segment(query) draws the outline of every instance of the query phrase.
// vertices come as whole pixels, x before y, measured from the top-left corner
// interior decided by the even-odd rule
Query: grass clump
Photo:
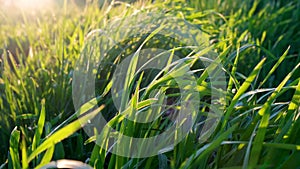
[[[177,168],[299,168],[299,122],[300,88],[299,30],[299,1],[286,2],[282,1],[267,2],[258,0],[236,1],[187,1],[177,0],[162,2],[139,1],[132,3],[114,1],[101,4],[89,0],[81,6],[66,2],[44,12],[40,11],[13,13],[7,8],[0,13],[0,43],[1,47],[0,74],[0,139],[1,143],[0,168],[40,168],[44,165],[59,167],[76,165],[86,168]],[[200,97],[197,101],[196,111],[190,113],[196,118],[195,125],[183,134],[187,134],[177,145],[157,155],[141,158],[133,158],[116,155],[107,151],[109,144],[100,146],[94,142],[106,138],[122,139],[113,133],[111,129],[103,127],[104,134],[93,128],[88,132],[82,129],[82,125],[89,127],[100,118],[99,114],[104,116],[110,127],[128,136],[146,138],[160,134],[172,127],[173,122],[170,113],[184,108],[178,101],[188,101],[188,96],[182,94],[180,82],[189,87],[193,85],[184,83],[187,79],[177,82],[175,77],[179,77],[186,68],[195,82],[195,88]],[[107,43],[107,49],[102,49],[92,57],[101,56],[101,65],[95,65],[97,77],[92,85],[83,80],[83,84],[96,86],[94,96],[75,102],[71,92],[80,92],[81,89],[72,88],[78,62],[84,53],[89,54],[87,41],[88,33],[96,30],[110,31],[113,38],[121,40],[112,44]],[[122,27],[110,27],[113,22],[118,23],[134,16],[148,16],[153,13],[178,18],[182,21],[201,31],[209,43],[203,45],[198,39],[187,38],[179,39],[161,35],[164,28],[157,27],[133,36],[130,28],[138,30],[136,20]],[[138,66],[139,61],[134,59],[126,71],[118,70],[117,66],[128,57],[145,49],[160,48],[168,52],[156,51],[155,56],[167,56],[171,61],[174,56],[179,56],[178,62],[165,66],[162,70],[150,69],[136,73],[133,68]],[[120,108],[115,106],[112,99],[114,86],[118,85],[112,77],[115,72],[123,73],[126,83],[122,86],[127,97],[120,98]],[[203,120],[208,119],[211,112],[220,117],[215,123],[215,128],[204,140],[200,139]],[[160,117],[148,123],[135,122],[124,117],[136,118],[135,113],[151,111]],[[211,59],[222,65],[222,77],[218,82],[226,82],[225,89],[212,82],[211,73],[216,73]],[[211,97],[214,92],[223,94],[223,99]],[[164,109],[150,107],[154,104],[165,104]],[[155,145],[152,151],[160,151],[161,146]],[[148,25],[146,21],[141,22],[141,26]],[[194,40],[193,46],[189,46],[189,42]],[[91,47],[101,47],[94,43]],[[214,103],[218,103],[218,107],[214,107]]]

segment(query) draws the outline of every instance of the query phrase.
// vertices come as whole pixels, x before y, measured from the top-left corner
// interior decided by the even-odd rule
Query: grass
[[[91,1],[81,7],[66,1],[53,8],[43,11],[28,12],[24,9],[18,12],[7,7],[1,7],[0,18],[0,66],[0,139],[1,143],[0,168],[41,168],[45,165],[53,167],[71,167],[75,165],[84,168],[239,168],[299,168],[300,148],[299,129],[300,81],[299,30],[300,3],[295,0],[270,2],[257,0],[235,1],[230,0],[220,1],[215,0],[209,1],[175,0],[177,1],[140,1],[129,3],[113,1],[102,4]],[[182,86],[195,89],[201,96],[197,101],[195,110],[189,114],[196,119],[195,124],[186,130],[177,130],[149,149],[139,149],[135,155],[141,155],[146,151],[161,152],[150,157],[136,158],[128,158],[128,151],[133,145],[132,141],[115,134],[114,129],[128,136],[147,138],[166,132],[173,124],[168,112],[185,109],[177,100],[188,103],[190,96],[179,90]],[[133,18],[134,14],[145,16],[149,14],[161,14],[165,17],[176,17],[191,24],[193,28],[205,32],[200,39],[184,38],[178,39],[162,35],[164,30],[171,27],[159,27],[139,36],[134,36],[134,32],[147,25],[155,16],[132,19],[128,25],[109,27],[116,20],[125,21],[129,18]],[[137,54],[147,48],[162,48],[168,52],[156,52],[154,58],[168,63],[162,70],[149,69],[136,73],[134,68],[139,66]],[[100,29],[109,32],[112,37],[119,40],[113,48],[109,40],[98,53],[91,53],[90,47],[98,48],[97,43],[89,43],[88,35],[91,31]],[[215,127],[207,136],[202,134],[202,120],[212,118],[209,113],[216,115]],[[85,69],[77,69],[83,56],[102,61],[100,65],[89,64]],[[89,76],[76,76],[84,70],[92,71],[96,69],[97,77],[93,84],[83,79]],[[115,95],[113,89],[125,88],[123,97],[116,97],[120,102],[120,107],[115,106],[112,99]],[[97,128],[88,128],[100,120],[100,114],[109,122],[101,131]],[[126,71],[116,68],[129,54],[133,56]],[[126,82],[122,87],[112,79],[113,72],[123,73],[120,79]],[[166,151],[162,147],[173,137],[178,144]],[[127,118],[138,120],[136,113],[146,113],[143,117],[149,123],[141,123]],[[190,74],[195,83],[188,84],[185,73]],[[123,140],[117,145],[110,145],[109,139]],[[95,93],[86,93],[90,85],[95,87]],[[166,100],[173,102],[164,108],[153,106],[166,104]],[[122,152],[123,156],[108,152],[109,149]],[[184,28],[180,22],[170,29]],[[219,72],[215,63],[221,64],[222,68]],[[180,56],[176,62],[171,62],[175,56]],[[74,98],[74,92],[79,93],[80,98]],[[204,44],[200,40],[206,39],[210,43]],[[140,27],[132,27],[137,23],[142,23]],[[141,147],[148,142],[138,142]],[[77,89],[74,83],[83,85]],[[222,97],[211,97],[217,93]],[[186,134],[181,141],[177,138]],[[150,113],[160,115],[151,117]],[[106,54],[101,50],[109,50]],[[225,82],[227,86],[219,85]]]

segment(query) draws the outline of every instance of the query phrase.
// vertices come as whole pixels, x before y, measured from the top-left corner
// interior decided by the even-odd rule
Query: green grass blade
[[[279,143],[273,143],[263,142],[263,146],[266,147],[275,148],[287,150],[296,150],[296,151],[300,150],[300,145],[293,144]],[[222,145],[233,144],[238,144],[245,145],[251,143],[248,141],[224,141],[223,140]]]
[[[299,79],[297,87],[294,95],[289,105],[287,113],[289,114],[289,113],[291,114],[295,112],[295,117],[294,116],[295,122],[294,121],[293,125],[288,132],[288,137],[290,142],[294,142],[296,141],[298,137],[297,134],[299,130],[300,121],[299,114],[298,116],[300,109],[299,111],[300,99],[300,78],[297,79]],[[298,114],[296,114],[297,110],[298,112]]]
[[[220,136],[219,136],[210,143],[204,146],[200,149],[198,150],[183,163],[182,164],[180,168],[183,169],[191,168],[195,168],[197,164],[198,166],[204,158],[221,144],[228,136],[229,135],[235,130],[238,125],[236,123],[235,125],[231,127],[226,131],[220,134]]]
[[[44,126],[46,113],[45,108],[45,100],[42,100],[41,106],[42,105],[41,111],[40,113],[38,122],[36,131],[35,132],[35,133],[32,144],[32,150],[33,152],[36,148],[38,144],[39,145]]]
[[[130,112],[130,108],[127,108],[126,110],[122,112],[117,116],[116,116],[110,120],[107,124],[108,126],[113,127],[115,126],[123,120],[124,120],[124,119]],[[152,104],[155,104],[157,101],[157,99],[149,98],[151,99],[144,100],[137,103],[137,110],[139,110]],[[90,138],[86,140],[84,144],[87,144],[92,142],[96,140],[96,136],[94,136],[90,137]]]
[[[288,48],[284,53],[278,60],[269,72],[265,77],[263,81],[260,83],[258,88],[260,88],[269,78],[275,71],[277,68],[282,62],[286,57],[290,48],[290,45]]]
[[[64,126],[72,120],[88,111],[89,110],[94,107],[101,98],[102,97],[97,97],[92,99],[88,102],[82,105],[78,110],[79,111],[77,111],[60,124],[51,131],[47,136],[48,137],[58,130]]]
[[[21,149],[22,157],[22,167],[23,169],[27,169],[28,167],[27,154],[27,150],[25,137],[26,136],[22,135]]]
[[[298,168],[299,166],[300,155],[300,151],[294,151],[287,159],[285,162],[278,166],[279,169],[283,168],[290,169]]]
[[[297,117],[297,111],[300,104],[300,81],[299,81],[292,99],[289,104],[288,109],[286,112],[282,112],[286,115],[281,116],[281,118],[283,118],[282,123],[281,121],[282,125],[278,127],[277,132],[279,133],[274,140],[275,144],[279,144],[282,142],[286,142],[282,146],[287,146],[282,148],[294,147],[296,148],[293,150],[297,150],[298,145],[291,145],[286,143],[294,143],[295,143],[295,139],[293,139],[298,137],[297,130],[298,130],[299,122],[297,125],[296,115]],[[282,147],[273,147],[268,151],[267,156],[268,158],[266,159],[267,163],[274,164],[279,164],[282,162],[277,159],[283,155],[278,152],[280,152],[279,148],[281,148]]]
[[[11,160],[13,167],[14,168],[19,169],[17,168],[21,168],[19,156],[19,145],[20,135],[20,131],[17,130],[17,127],[15,127],[11,133],[10,140],[10,144],[9,151]]]
[[[254,144],[252,150],[251,149],[250,162],[250,168],[255,168],[259,161],[260,156],[262,148],[263,142],[264,141],[267,128],[269,121],[271,105],[278,96],[278,94],[287,82],[291,77],[296,70],[297,70],[300,65],[300,62],[284,79],[279,85],[268,99],[267,101],[259,111],[258,114],[263,117],[262,118],[256,135],[256,136],[254,140]]]
[[[247,169],[247,168],[249,164],[249,160],[251,148],[251,146],[253,142],[253,140],[255,136],[255,131],[258,126],[257,124],[255,128],[255,129],[252,134],[251,136],[247,147],[245,156],[243,162],[243,169]]]
[[[259,72],[263,66],[264,63],[266,59],[265,57],[264,59],[260,61],[248,77],[245,81],[237,91],[225,113],[224,119],[221,127],[221,131],[225,131],[223,130],[225,129],[230,116],[233,111],[235,105],[238,101],[241,96],[245,93],[255,78],[258,76]]]
[[[53,146],[52,146],[49,148],[48,148],[43,157],[41,161],[38,166],[35,167],[35,169],[41,168],[42,166],[50,162],[53,156],[55,148],[54,144]]]
[[[167,156],[163,154],[159,154],[158,156],[159,164],[159,169],[164,169],[168,167],[168,160]]]
[[[86,124],[88,121],[89,120],[99,113],[104,107],[105,106],[100,106],[100,107],[78,119],[59,130],[47,138],[40,146],[35,149],[28,158],[28,161],[30,161],[34,159],[37,155],[49,148],[55,144],[61,141],[71,135],[75,132],[82,127],[82,125]]]

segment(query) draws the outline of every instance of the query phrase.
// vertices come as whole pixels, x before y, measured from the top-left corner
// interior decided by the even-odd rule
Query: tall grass
[[[0,150],[0,168],[40,168],[44,166],[65,167],[75,165],[85,168],[158,168],[296,168],[300,166],[299,159],[300,141],[299,137],[300,85],[299,27],[300,5],[299,1],[291,1],[287,3],[283,1],[269,2],[257,0],[237,1],[185,1],[177,0],[162,2],[139,1],[129,4],[122,2],[107,3],[100,5],[95,2],[88,2],[85,7],[64,6],[44,12],[29,13],[25,11],[20,13],[4,10],[0,11],[0,43],[1,47],[0,74]],[[125,89],[130,99],[122,101],[122,113],[115,109],[111,99],[110,90],[113,82],[111,78],[114,68],[106,67],[98,71],[101,80],[95,97],[75,111],[72,99],[72,84],[75,65],[84,49],[86,35],[94,29],[104,29],[113,19],[123,19],[135,13],[162,13],[180,18],[193,24],[209,36],[210,45],[201,49],[204,58],[209,50],[219,54],[214,58],[221,63],[228,84],[224,90],[218,90],[213,87],[207,74],[208,68],[194,65],[198,60],[193,49],[183,48],[179,42],[170,42],[152,32],[145,37],[126,40],[118,45],[129,50],[120,52],[119,48],[111,50],[106,62],[120,63],[124,58],[118,54],[130,55],[143,44],[147,46],[166,46],[169,52],[181,55],[180,62],[162,71],[145,71],[139,74],[128,74],[127,78],[129,82]],[[145,158],[130,158],[112,154],[93,142],[110,136],[109,134],[88,136],[82,128],[83,123],[87,125],[91,119],[97,120],[99,113],[104,115],[110,126],[127,135],[143,138],[156,135],[171,127],[167,117],[163,116],[150,123],[143,124],[125,120],[124,115],[145,109],[154,103],[162,104],[164,99],[173,99],[179,96],[177,83],[168,74],[179,74],[184,66],[191,68],[195,74],[197,90],[203,98],[199,100],[200,107],[196,124],[190,131],[171,151]],[[201,126],[201,116],[207,112],[212,101],[207,98],[216,90],[225,94],[226,99],[218,101],[224,109],[216,110],[222,117],[217,124],[216,129],[204,143],[199,140],[199,126]],[[90,105],[99,105],[98,109]],[[157,73],[161,74],[154,80]],[[177,105],[173,109],[181,107]],[[139,91],[145,88],[144,92]]]

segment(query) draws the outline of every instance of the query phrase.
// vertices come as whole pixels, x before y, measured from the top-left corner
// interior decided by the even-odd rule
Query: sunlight
[[[18,7],[18,8],[26,10],[43,9],[47,8],[52,5],[53,1],[49,0],[4,0],[4,6],[14,7]]]

